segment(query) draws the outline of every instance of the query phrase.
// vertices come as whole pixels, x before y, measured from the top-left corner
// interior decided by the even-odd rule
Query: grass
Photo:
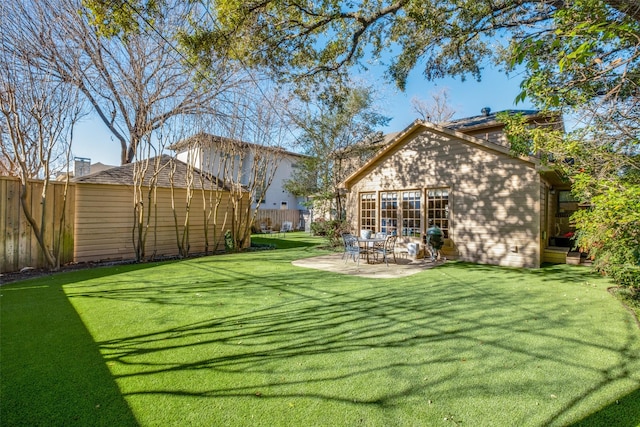
[[[608,282],[581,267],[555,266],[532,271],[453,262],[403,279],[367,279],[294,267],[290,260],[325,253],[314,246],[320,242],[297,232],[284,239],[262,238],[287,249],[199,258],[178,262],[119,266],[67,273],[1,286],[0,421],[3,425],[173,425],[276,426],[280,425],[455,426],[637,425],[640,418],[640,331],[631,314],[607,292]]]

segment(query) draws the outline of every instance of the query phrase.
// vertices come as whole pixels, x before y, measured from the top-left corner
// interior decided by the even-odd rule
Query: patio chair
[[[397,239],[397,235],[389,235],[382,244],[376,245],[373,249],[375,256],[382,255],[382,259],[388,267],[388,260],[389,256],[393,256],[393,262],[397,263],[395,252],[395,244]]]
[[[351,258],[359,265],[361,250],[358,241],[357,237],[347,233],[342,235],[344,244],[344,250],[343,259],[345,259],[345,263]]]
[[[341,234],[343,243],[344,250],[342,259],[346,259],[348,254],[347,250],[348,246],[347,243],[347,239],[354,237],[351,233],[343,233]]]
[[[292,222],[288,221],[283,221],[280,229],[279,234],[282,234],[283,237],[286,237],[285,233],[292,231]]]
[[[269,226],[265,223],[261,223],[260,225],[260,229],[262,234],[271,234],[272,232],[271,227]]]

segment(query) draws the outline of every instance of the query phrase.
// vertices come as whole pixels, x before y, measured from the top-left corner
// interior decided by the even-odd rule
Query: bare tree
[[[453,118],[456,112],[449,104],[449,94],[447,88],[444,88],[438,92],[433,92],[430,94],[431,100],[424,100],[414,96],[411,100],[411,104],[414,112],[416,112],[422,120],[436,124],[446,122]]]
[[[197,167],[211,175],[216,186],[222,185],[227,191],[227,200],[222,199],[222,193],[217,192],[215,197],[209,196],[209,210],[206,215],[219,222],[219,209],[226,204],[229,208],[222,217],[222,224],[217,223],[213,230],[222,228],[227,236],[225,240],[230,250],[240,250],[248,243],[261,199],[271,184],[285,152],[283,147],[292,137],[287,115],[279,113],[287,108],[287,99],[275,91],[262,88],[253,97],[250,90],[236,96],[228,105],[233,107],[226,110],[223,120],[214,120],[202,125],[201,132],[181,142],[175,147],[185,153],[199,152]],[[217,243],[219,236],[214,236],[213,241]],[[256,202],[256,210],[251,206]]]
[[[0,126],[3,166],[10,173],[19,177],[21,185],[20,199],[22,210],[35,236],[45,259],[51,269],[58,269],[60,265],[60,250],[67,190],[66,183],[64,188],[61,216],[57,218],[47,217],[48,190],[56,164],[68,165],[74,126],[83,114],[83,107],[77,91],[68,87],[50,74],[32,66],[29,54],[14,51],[20,41],[6,39],[8,34],[2,33],[0,37],[0,111],[2,120]],[[38,205],[32,205],[32,181],[35,177],[43,181]],[[58,232],[53,238],[49,237],[48,227],[54,226],[55,222],[59,223]]]
[[[152,259],[155,255],[157,231],[157,221],[158,217],[157,212],[157,191],[158,177],[161,172],[163,167],[168,167],[167,165],[163,165],[159,156],[152,156],[151,150],[155,148],[150,142],[148,136],[141,141],[143,142],[137,146],[139,151],[147,150],[138,154],[138,158],[142,159],[133,164],[133,211],[134,217],[132,231],[132,240],[134,247],[137,261],[141,261],[145,259],[146,255],[147,239],[149,230],[153,230],[154,244],[153,243],[154,252],[151,256]]]
[[[17,40],[24,40],[36,66],[81,91],[120,145],[122,164],[131,163],[143,138],[176,117],[216,112],[211,103],[225,90],[235,85],[235,72],[222,61],[211,60],[216,74],[201,75],[187,64],[187,60],[175,46],[179,24],[189,19],[189,8],[176,1],[152,21],[141,21],[140,32],[106,38],[90,22],[79,0],[17,0],[9,9],[8,37]]]
[[[309,157],[286,184],[286,188],[293,194],[306,197],[313,196],[315,210],[325,211],[332,219],[344,219],[344,198],[339,184],[351,173],[360,167],[382,148],[384,137],[376,128],[389,122],[389,118],[379,113],[377,104],[378,96],[374,87],[354,81],[349,87],[332,87],[333,97],[321,96],[312,103],[308,103],[293,116],[301,131],[299,143]]]

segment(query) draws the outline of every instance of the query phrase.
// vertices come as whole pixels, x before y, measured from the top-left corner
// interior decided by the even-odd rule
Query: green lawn
[[[209,426],[512,426],[583,425],[636,426],[640,419],[640,330],[629,312],[607,292],[608,282],[581,267],[561,266],[533,270],[512,269],[453,262],[403,279],[365,279],[291,266],[291,260],[324,253],[314,246],[319,240],[295,232],[282,239],[268,237],[261,240],[287,246],[280,250],[218,256],[163,263],[120,266],[68,273],[1,286],[0,425]]]

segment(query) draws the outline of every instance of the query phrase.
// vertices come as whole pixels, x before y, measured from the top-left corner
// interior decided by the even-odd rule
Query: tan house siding
[[[75,210],[76,214],[76,226],[74,260],[78,262],[135,259],[132,231],[134,219],[133,208],[133,186],[94,184],[77,183],[76,188]],[[174,217],[171,200],[171,190],[167,188],[158,188],[157,217],[152,218],[146,241],[145,251],[146,257],[154,254],[158,257],[174,256],[178,253]],[[201,190],[195,189],[193,193],[190,210],[189,231],[190,253],[204,252],[205,248],[203,204]],[[227,193],[225,191],[219,210],[217,227],[212,217],[209,226],[209,251],[224,249],[224,212],[231,212]],[[186,189],[174,189],[179,228],[182,233],[186,209]],[[229,228],[230,218],[225,225]],[[245,204],[249,203],[247,194]],[[214,244],[214,226],[216,242]]]
[[[540,178],[533,163],[524,159],[514,158],[497,148],[477,140],[461,137],[455,133],[426,128],[419,126],[408,131],[402,142],[392,147],[384,154],[369,164],[348,182],[348,219],[353,229],[358,229],[359,207],[359,193],[364,192],[375,192],[395,190],[446,188],[450,190],[450,207],[449,214],[451,231],[444,252],[461,260],[519,267],[538,267],[540,263]],[[426,227],[423,220],[422,225],[423,233]]]

